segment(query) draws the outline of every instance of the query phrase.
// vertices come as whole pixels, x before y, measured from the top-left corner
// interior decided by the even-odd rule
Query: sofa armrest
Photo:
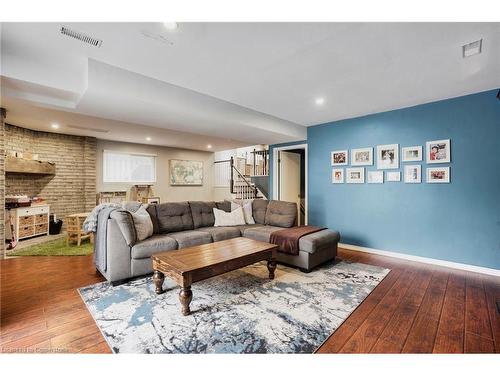
[[[129,278],[131,277],[131,247],[127,245],[127,243],[117,222],[113,219],[108,219],[106,246],[106,257],[107,269],[104,275],[108,281],[112,282]]]

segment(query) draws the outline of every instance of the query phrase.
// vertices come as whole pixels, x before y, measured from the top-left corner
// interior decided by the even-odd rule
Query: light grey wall
[[[103,169],[102,163],[104,150],[123,152],[153,154],[157,155],[156,166],[157,181],[153,188],[154,196],[160,196],[161,202],[174,201],[199,200],[215,200],[215,195],[213,183],[214,175],[214,154],[211,152],[206,152],[155,146],[127,143],[98,140],[97,145],[97,163],[96,167],[97,175],[97,191],[109,191],[126,190],[129,194],[133,185],[120,183],[103,183]],[[171,186],[169,178],[169,159],[193,160],[202,161],[204,166],[203,186]]]

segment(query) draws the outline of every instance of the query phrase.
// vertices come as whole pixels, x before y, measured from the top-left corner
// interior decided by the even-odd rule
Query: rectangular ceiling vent
[[[109,130],[97,128],[92,128],[80,126],[74,125],[67,125],[68,128],[82,130],[91,132],[102,133],[109,133]]]
[[[70,29],[64,26],[62,26],[60,30],[61,35],[62,34],[70,37],[99,48],[102,44],[102,40],[93,37],[81,32]]]

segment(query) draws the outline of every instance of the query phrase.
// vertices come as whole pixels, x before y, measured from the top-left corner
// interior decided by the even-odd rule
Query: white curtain
[[[152,183],[156,182],[156,156],[152,155],[148,155],[130,154],[105,151],[103,157],[103,182],[117,182],[140,183]]]

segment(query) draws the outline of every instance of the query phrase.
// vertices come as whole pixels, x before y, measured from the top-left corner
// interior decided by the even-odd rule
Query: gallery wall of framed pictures
[[[401,156],[399,144],[387,144],[375,146],[376,170],[365,170],[364,166],[374,166],[374,147],[368,147],[342,150],[332,151],[330,156],[332,169],[331,180],[333,184],[365,184],[365,171],[368,184],[376,184],[400,182],[402,177],[405,184],[418,184],[422,182],[422,164],[405,164],[410,163],[423,162],[423,145],[401,147]],[[445,164],[451,162],[451,143],[449,139],[426,142],[425,149],[426,153],[425,164]],[[425,183],[450,183],[450,166],[433,166],[426,168]],[[400,155],[403,166],[403,171],[399,171],[400,167]]]

